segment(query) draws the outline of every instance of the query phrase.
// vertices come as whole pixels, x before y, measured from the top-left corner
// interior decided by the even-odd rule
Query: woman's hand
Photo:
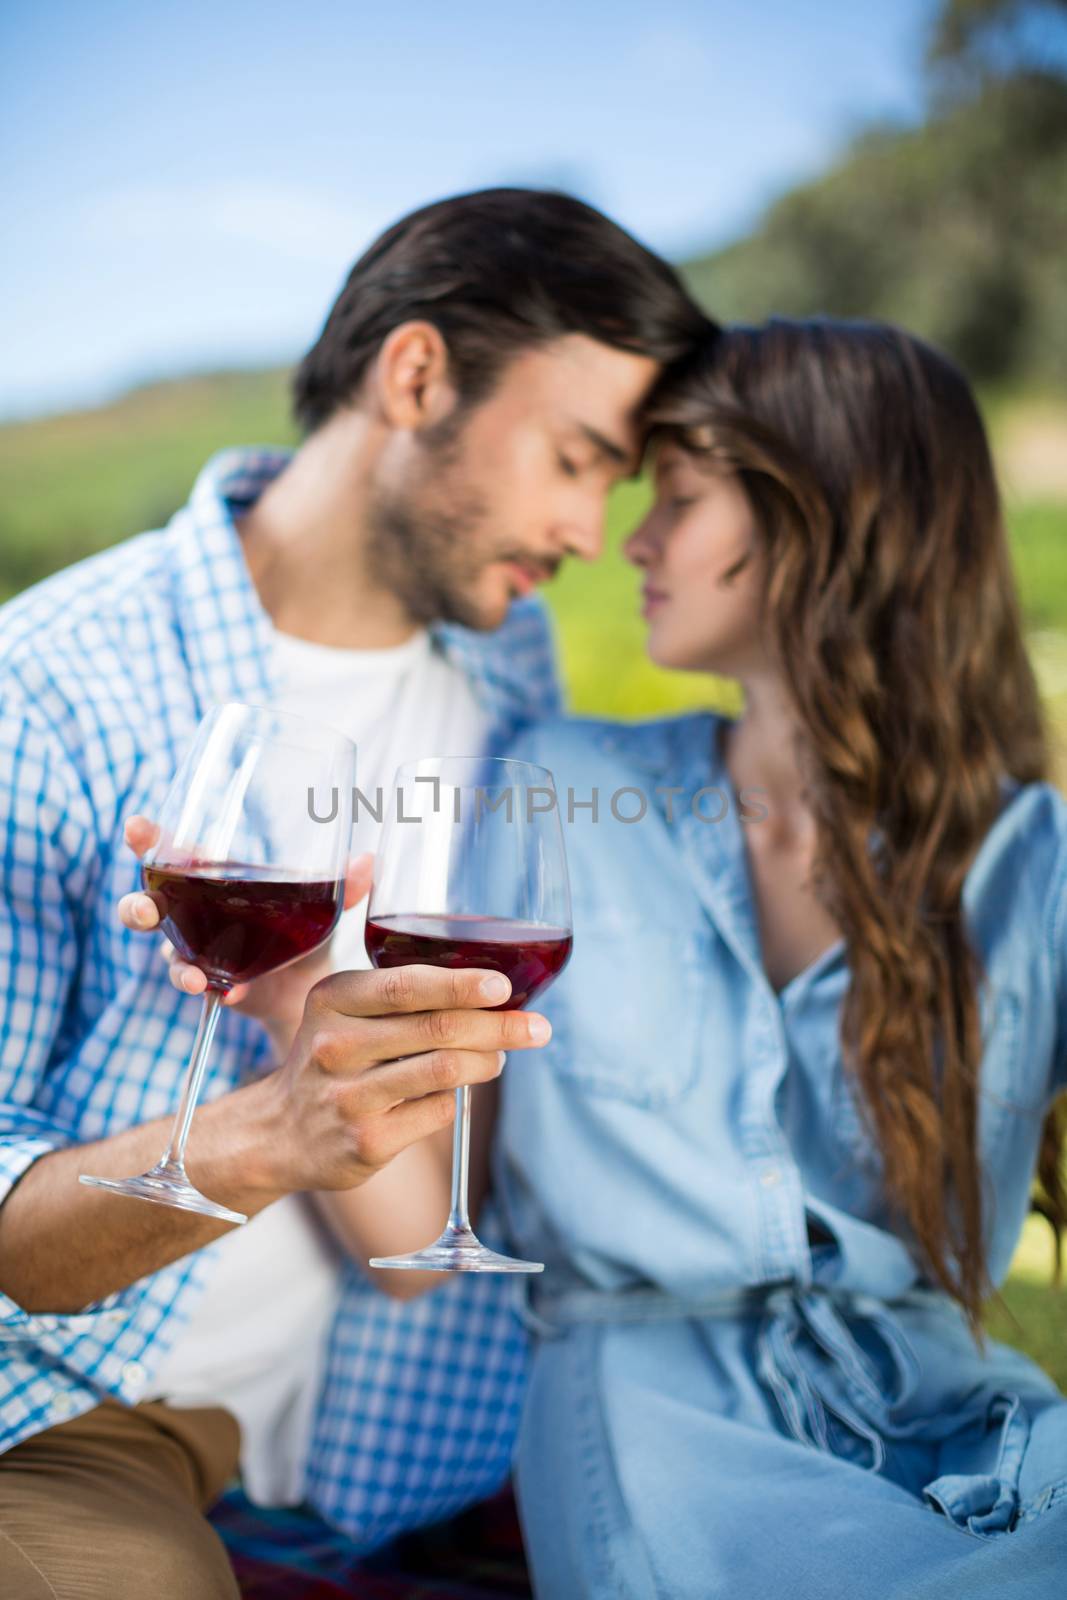
[[[259,1020],[269,1031],[280,1058],[287,1052],[303,1016],[305,1003],[312,987],[330,972],[329,940],[307,956],[249,983],[235,985],[227,994],[223,1003]],[[118,903],[118,916],[124,926],[135,932],[154,932],[166,915],[165,896],[138,890],[123,896]],[[207,988],[207,978],[199,968],[182,960],[168,939],[161,940],[161,956],[167,961],[171,983],[185,994],[200,995]],[[370,890],[373,858],[366,854],[349,863],[345,879],[344,910],[358,904]],[[126,822],[124,832],[126,842],[140,860],[156,842],[159,827],[144,816],[133,815]]]

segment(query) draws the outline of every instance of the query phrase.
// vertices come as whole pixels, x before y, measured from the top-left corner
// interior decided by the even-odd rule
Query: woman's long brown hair
[[[798,752],[817,829],[815,885],[844,935],[851,978],[841,1020],[843,1054],[879,1152],[887,1201],[916,1244],[927,1278],[958,1299],[976,1329],[988,1287],[978,1143],[978,1079],[982,1050],[977,989],[983,974],[964,925],[960,898],[968,868],[1003,803],[1005,777],[1028,783],[1048,778],[1048,749],[1039,695],[1023,640],[1017,594],[986,434],[968,382],[945,356],[891,326],[826,319],[729,329],[666,378],[650,408],[654,434],[672,437],[706,465],[738,473],[756,513],[766,559],[765,624],[800,726]],[[1039,1207],[1059,1234],[1067,1219],[1061,1159],[1066,1131],[1062,1114],[1045,1124],[1038,1167]]]

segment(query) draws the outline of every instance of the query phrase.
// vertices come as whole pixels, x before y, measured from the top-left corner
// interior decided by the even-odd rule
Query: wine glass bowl
[[[160,926],[182,960],[201,968],[211,986],[225,989],[248,982],[304,956],[330,936],[341,912],[341,895],[337,878],[308,879],[298,871],[236,863],[225,866],[196,860],[180,865],[146,861],[141,868],[144,890],[160,898],[166,909]]]
[[[489,1010],[523,1009],[543,991],[563,969],[571,955],[572,939],[570,929],[508,919],[466,915],[403,914],[368,918],[365,936],[368,954],[376,967],[382,968],[421,963],[456,969],[475,968],[502,972],[511,982],[511,997]]]

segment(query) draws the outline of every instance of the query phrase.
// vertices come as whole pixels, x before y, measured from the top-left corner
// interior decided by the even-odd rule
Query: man
[[[639,459],[641,405],[659,372],[708,327],[671,269],[594,210],[561,194],[499,189],[436,203],[391,227],[357,263],[295,380],[295,406],[308,434],[297,453],[234,452],[210,463],[174,522],[57,575],[0,611],[0,759],[5,767],[0,935],[0,1440],[0,1593],[46,1597],[80,1577],[113,1595],[233,1596],[233,1576],[202,1513],[239,1462],[248,1492],[268,1504],[304,1498],[368,1544],[489,1490],[506,1469],[523,1349],[493,1279],[456,1280],[418,1304],[386,1301],[351,1262],[367,1258],[368,1216],[388,1226],[389,1161],[450,1120],[451,1085],[494,1078],[501,1050],[537,1044],[536,1018],[487,1011],[480,975],[398,974],[295,968],[272,988],[276,1015],[222,1017],[205,1104],[195,1116],[186,1160],[196,1186],[253,1217],[245,1230],[85,1188],[76,1176],[143,1171],[161,1149],[195,1022],[146,941],[115,927],[114,905],[137,881],[122,829],[132,813],[155,815],[181,748],[212,701],[269,699],[345,730],[359,745],[359,786],[368,794],[409,756],[493,749],[559,699],[544,616],[531,592],[569,554],[598,554],[606,493]],[[359,964],[357,912],[342,920],[333,967]],[[447,1403],[461,1391],[469,1414],[456,1420]]]

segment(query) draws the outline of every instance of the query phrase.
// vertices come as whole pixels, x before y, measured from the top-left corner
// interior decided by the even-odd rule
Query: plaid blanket
[[[510,1490],[454,1519],[408,1534],[368,1556],[356,1557],[351,1543],[307,1508],[265,1510],[250,1503],[238,1489],[229,1491],[211,1513],[211,1520],[227,1547],[244,1600],[527,1600],[531,1596],[518,1520]]]

